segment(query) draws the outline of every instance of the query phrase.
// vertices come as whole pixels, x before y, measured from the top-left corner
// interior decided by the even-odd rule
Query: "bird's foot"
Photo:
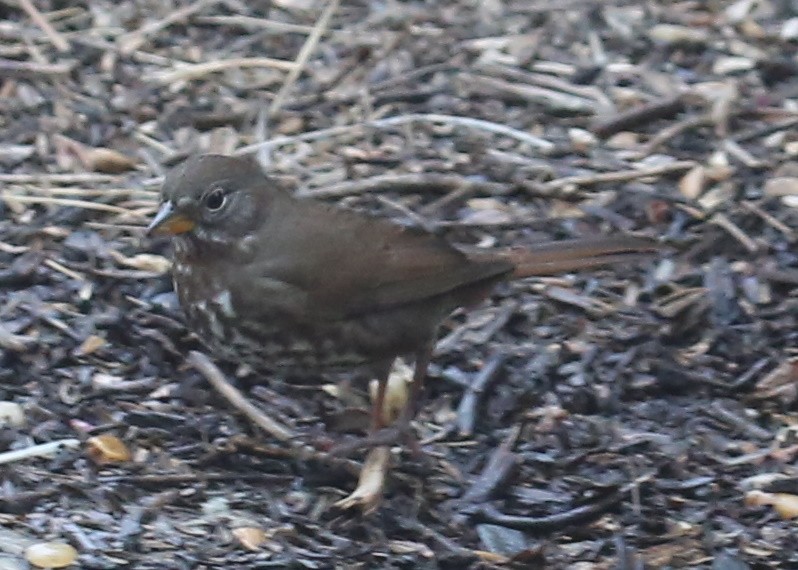
[[[390,447],[380,446],[371,449],[367,456],[359,477],[358,484],[354,491],[348,496],[334,504],[335,507],[346,510],[356,508],[360,508],[365,513],[373,512],[380,504],[386,476],[390,463]]]

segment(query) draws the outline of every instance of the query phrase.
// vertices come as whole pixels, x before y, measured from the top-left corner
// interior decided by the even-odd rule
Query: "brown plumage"
[[[150,233],[175,236],[175,285],[189,325],[218,356],[258,368],[369,366],[381,382],[373,412],[374,430],[382,426],[382,395],[391,364],[399,355],[415,355],[416,361],[412,396],[402,419],[409,423],[441,321],[455,309],[482,301],[497,283],[513,279],[585,269],[629,259],[630,255],[657,249],[649,240],[623,236],[547,243],[532,247],[463,253],[439,237],[315,201],[297,199],[275,186],[253,160],[206,154],[189,160],[169,175],[163,187],[163,205],[150,227]]]

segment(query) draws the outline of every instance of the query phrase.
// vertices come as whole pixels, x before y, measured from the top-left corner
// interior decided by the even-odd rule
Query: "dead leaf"
[[[106,340],[98,335],[89,335],[73,353],[77,356],[87,356],[95,352],[106,345]]]
[[[92,171],[109,174],[116,174],[121,173],[135,169],[136,165],[135,161],[117,151],[106,148],[86,148],[78,155],[81,161],[87,169]]]
[[[782,519],[790,519],[798,517],[798,495],[783,493],[768,493],[757,490],[751,490],[745,496],[745,503],[750,506],[754,506],[769,505],[773,507]]]
[[[128,257],[116,251],[111,251],[110,254],[116,261],[122,265],[143,271],[159,274],[164,274],[171,270],[172,262],[168,259],[159,255],[143,253]]]
[[[239,527],[232,530],[232,533],[242,546],[248,550],[253,551],[258,551],[262,547],[266,540],[266,533],[261,528],[255,527]]]
[[[126,445],[116,436],[109,434],[104,434],[92,437],[87,440],[87,453],[97,464],[101,465],[111,463],[121,463],[130,461],[132,456],[130,451]]]
[[[679,182],[679,190],[684,197],[691,200],[697,199],[703,192],[706,180],[706,170],[704,166],[700,165],[696,165],[683,176]]]
[[[25,551],[25,557],[28,562],[33,565],[42,568],[62,568],[71,565],[77,560],[78,554],[75,548],[68,544],[59,542],[45,542],[31,545]]]

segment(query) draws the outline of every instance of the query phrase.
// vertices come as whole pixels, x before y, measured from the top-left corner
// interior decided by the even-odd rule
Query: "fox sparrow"
[[[401,418],[406,424],[412,418],[440,322],[455,309],[480,302],[501,281],[589,268],[628,259],[628,255],[655,249],[649,240],[625,236],[548,243],[529,248],[466,253],[455,248],[440,237],[316,201],[297,199],[276,186],[253,159],[205,155],[189,159],[167,177],[162,190],[162,206],[148,229],[150,234],[174,236],[174,282],[189,325],[216,354],[226,360],[247,363],[255,369],[368,366],[380,382],[372,411],[372,430],[384,427],[382,408],[387,378],[393,361],[400,355],[415,355],[415,371],[410,397]]]

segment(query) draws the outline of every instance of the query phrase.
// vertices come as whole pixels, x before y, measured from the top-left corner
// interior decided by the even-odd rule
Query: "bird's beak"
[[[176,212],[171,202],[168,201],[163,203],[152,221],[148,227],[146,233],[148,236],[169,235],[177,235],[191,231],[196,226],[194,222],[184,215]]]

